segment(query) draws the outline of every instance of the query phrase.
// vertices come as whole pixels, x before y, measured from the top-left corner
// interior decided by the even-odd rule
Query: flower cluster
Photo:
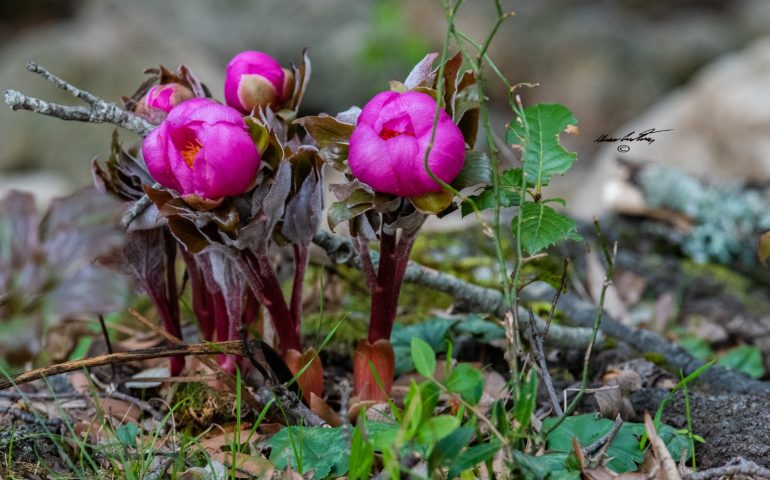
[[[348,183],[330,187],[340,201],[331,207],[328,220],[332,228],[343,221],[349,222],[371,296],[369,336],[359,342],[353,362],[355,396],[360,400],[386,400],[393,382],[394,356],[389,337],[397,315],[398,298],[411,249],[425,216],[455,209],[447,184],[456,182],[464,166],[466,148],[472,146],[476,127],[461,129],[458,125],[472,125],[474,109],[469,90],[476,81],[452,69],[442,79],[431,67],[436,55],[428,55],[403,84],[392,82],[393,90],[377,94],[360,110],[354,108],[339,116],[295,117],[311,70],[306,55],[301,66],[288,69],[266,53],[249,51],[237,54],[226,66],[223,105],[212,98],[208,89],[184,66],[173,72],[162,67],[149,71],[156,75],[125,102],[128,107],[157,125],[141,144],[141,160],[114,143],[108,171],[95,171],[103,186],[129,201],[147,193],[154,209],[131,227],[125,254],[127,268],[152,299],[170,333],[181,336],[176,258],[182,256],[193,309],[203,339],[221,341],[241,338],[263,308],[269,316],[283,360],[293,374],[303,371],[297,380],[306,401],[323,394],[324,372],[315,349],[303,349],[301,338],[302,294],[310,244],[322,221],[322,164],[328,163],[345,173]],[[292,245],[294,276],[290,296],[285,295],[270,248]],[[370,240],[380,241],[380,259],[377,269],[368,252]],[[221,356],[221,367],[234,372],[238,362],[234,357]],[[184,365],[182,358],[172,359],[172,373],[177,375]],[[438,82],[451,86],[453,93],[439,97]],[[458,114],[455,107],[462,100],[465,108]]]

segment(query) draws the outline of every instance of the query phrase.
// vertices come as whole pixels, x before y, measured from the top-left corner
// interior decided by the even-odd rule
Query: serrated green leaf
[[[521,239],[522,245],[527,252],[532,255],[560,241],[568,239],[573,240],[578,240],[582,238],[577,232],[577,226],[575,222],[567,217],[557,212],[552,208],[542,203],[526,202],[520,208],[519,214],[522,218],[521,233]],[[515,236],[518,226],[518,216],[512,220],[512,228]]]
[[[449,415],[440,415],[430,419],[422,424],[417,435],[419,441],[424,444],[431,446],[449,435],[460,426],[460,420],[456,417]]]
[[[326,478],[333,471],[335,475],[344,475],[348,470],[348,449],[343,432],[341,428],[306,427],[284,427],[270,439],[269,444],[271,448],[270,461],[279,469],[283,470],[289,465],[298,470],[298,465],[294,450],[301,452],[302,474],[314,470],[314,478]]]
[[[432,377],[435,371],[436,365],[435,353],[429,344],[420,338],[416,337],[411,338],[411,356],[417,372],[426,377]]]
[[[559,135],[569,126],[577,126],[577,121],[573,114],[564,106],[556,104],[539,103],[524,110],[524,115],[529,128],[526,132],[523,122],[518,119],[510,125],[506,133],[506,143],[513,145],[524,145],[525,149],[522,155],[522,159],[527,177],[530,184],[538,188],[547,185],[554,174],[563,174],[571,168],[577,157],[576,153],[567,151],[559,142]]]

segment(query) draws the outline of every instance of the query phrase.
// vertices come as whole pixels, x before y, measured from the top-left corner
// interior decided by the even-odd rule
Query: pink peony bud
[[[234,109],[206,98],[196,98],[182,103],[172,109],[167,118],[146,137],[142,146],[142,154],[152,177],[163,186],[176,190],[183,195],[196,195],[208,199],[239,195],[247,191],[255,177],[260,163],[260,155],[239,112]]]
[[[148,107],[163,111],[168,113],[175,106],[194,97],[193,92],[188,88],[180,84],[174,83],[167,83],[169,84],[155,85],[149,89],[144,98],[144,102]]]
[[[441,186],[432,179],[426,171],[424,161],[427,148],[430,143],[437,102],[429,95],[418,92],[401,93],[389,91],[377,94],[363,108],[349,143],[349,166],[354,176],[377,191],[405,197],[419,196],[441,190]],[[443,109],[439,113],[434,143],[428,161],[432,174],[447,183],[455,179],[462,169],[464,163],[465,145],[462,133]]]
[[[265,107],[269,105],[274,106],[283,100],[285,88],[286,72],[274,58],[264,53],[256,51],[245,51],[236,55],[228,64],[226,68],[225,91],[225,98],[228,105],[246,114],[251,113],[252,109],[257,106]]]

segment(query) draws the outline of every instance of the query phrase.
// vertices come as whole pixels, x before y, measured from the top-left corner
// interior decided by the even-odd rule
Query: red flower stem
[[[213,340],[213,334],[215,327],[214,315],[213,311],[214,307],[212,296],[208,291],[201,273],[200,267],[193,254],[187,252],[182,249],[181,254],[187,268],[188,277],[190,281],[190,285],[193,310],[197,319],[203,339],[209,341]]]
[[[393,291],[397,262],[396,251],[396,235],[382,232],[380,240],[380,256],[375,288],[372,292],[371,312],[368,338],[371,344],[381,339],[389,340],[390,335],[395,318],[395,310],[392,305],[393,301]]]
[[[218,291],[210,294],[214,308],[214,314],[216,337],[216,341],[225,341],[230,340],[229,335],[229,325],[230,321],[224,296],[221,292]]]
[[[247,288],[247,290],[245,293],[245,299],[243,312],[242,317],[242,326],[247,326],[251,324],[256,318],[258,314],[260,305],[258,300],[255,297],[251,290]]]
[[[266,260],[267,254],[261,254],[248,251],[242,251],[243,259],[242,268],[253,294],[263,304],[270,314],[272,322],[280,343],[280,349],[283,354],[293,349],[301,352],[301,341],[298,328],[293,325],[290,309],[287,304],[275,272]]]
[[[165,264],[166,284],[165,298],[160,302],[155,302],[160,314],[163,319],[166,330],[170,333],[178,338],[182,339],[179,311],[179,298],[176,279],[176,240],[171,236],[170,232],[165,232],[163,237],[164,243],[166,266]],[[175,375],[180,373],[184,367],[185,360],[183,356],[177,356],[170,359],[170,374]]]
[[[294,328],[299,334],[300,330],[302,311],[302,292],[304,280],[308,263],[308,247],[303,245],[293,244],[294,260],[295,269],[291,297],[291,303],[290,312]]]

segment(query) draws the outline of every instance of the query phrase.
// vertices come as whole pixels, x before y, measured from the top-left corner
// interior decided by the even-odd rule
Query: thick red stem
[[[294,326],[290,310],[284,296],[275,272],[263,256],[249,251],[243,251],[244,273],[251,289],[256,298],[263,304],[270,314],[274,329],[278,337],[281,351],[284,355],[290,350],[302,351],[299,329]]]
[[[179,309],[175,262],[176,258],[176,241],[168,232],[164,236],[165,258],[166,288],[165,297],[159,306],[156,301],[156,306],[161,307],[158,310],[164,322],[164,326],[168,332],[180,339],[182,338],[179,313]],[[183,356],[179,356],[170,358],[170,371],[172,376],[178,375],[183,369],[185,364],[185,360]]]
[[[375,288],[372,294],[371,311],[368,338],[369,342],[373,344],[379,340],[389,340],[393,324],[395,320],[396,309],[394,305],[394,283],[397,267],[396,244],[396,236],[382,232],[380,243],[380,256]],[[395,297],[396,303],[398,296],[396,292]]]

